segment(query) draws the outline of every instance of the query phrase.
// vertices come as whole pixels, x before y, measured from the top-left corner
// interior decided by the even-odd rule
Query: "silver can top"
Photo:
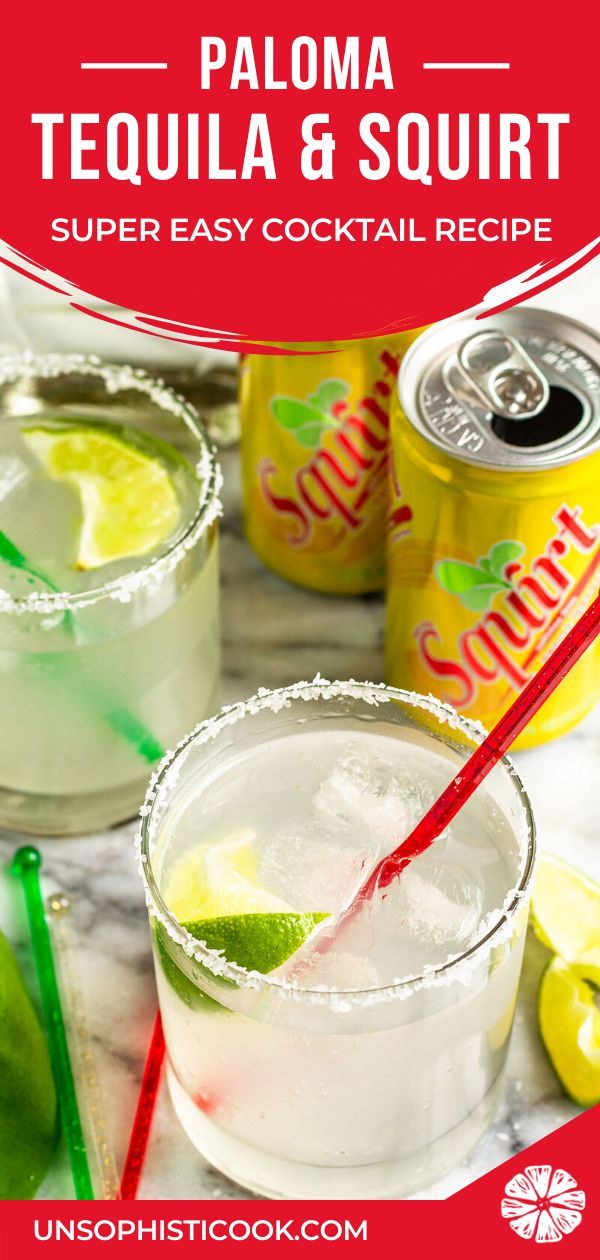
[[[546,310],[519,307],[488,318],[467,317],[442,323],[426,331],[415,341],[403,359],[398,385],[401,406],[414,427],[434,444],[462,461],[490,468],[530,470],[553,468],[579,459],[600,446],[600,337],[586,326]]]

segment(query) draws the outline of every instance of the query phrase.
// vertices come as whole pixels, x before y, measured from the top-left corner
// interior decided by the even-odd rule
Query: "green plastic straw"
[[[33,955],[40,989],[48,1045],[59,1104],[59,1111],[71,1169],[76,1198],[80,1200],[94,1200],[94,1194],[69,1053],[49,930],[45,914],[40,882],[41,856],[38,850],[32,846],[24,846],[15,853],[12,864],[12,871],[20,880],[25,897]]]
[[[77,679],[80,694],[85,694],[95,706],[102,705],[102,716],[115,732],[133,747],[141,758],[151,765],[162,758],[165,752],[164,747],[136,716],[123,708],[108,709],[105,695],[98,696],[90,690],[89,679]],[[46,586],[52,592],[59,593],[59,589],[48,576],[35,567],[7,536],[4,532],[0,530],[0,558],[14,568],[18,568]],[[63,614],[65,624],[75,636],[77,627],[75,618],[69,609],[65,609]]]

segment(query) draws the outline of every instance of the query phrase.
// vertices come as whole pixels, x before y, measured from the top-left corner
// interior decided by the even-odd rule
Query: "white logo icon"
[[[501,1204],[501,1216],[508,1221],[512,1230],[522,1238],[540,1243],[551,1243],[560,1242],[564,1236],[571,1233],[581,1222],[586,1202],[585,1193],[577,1187],[577,1183],[569,1173],[562,1169],[554,1169],[549,1165],[527,1166],[505,1185],[505,1196]]]

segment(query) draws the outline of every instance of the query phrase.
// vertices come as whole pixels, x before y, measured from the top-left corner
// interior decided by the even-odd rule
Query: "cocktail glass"
[[[26,531],[31,522],[15,519],[16,533],[11,529],[14,497],[10,479],[18,462],[5,439],[0,479],[2,542],[0,557],[0,825],[20,831],[54,835],[84,832],[111,826],[135,814],[142,800],[150,769],[193,723],[215,712],[219,702],[218,569],[217,526],[220,474],[211,446],[192,406],[138,369],[111,366],[80,356],[25,356],[0,360],[0,434],[16,431],[15,419],[29,425],[51,421],[118,426],[142,442],[168,443],[185,471],[190,496],[181,528],[165,546],[121,564],[118,575],[106,580],[101,566],[86,581],[64,591],[30,550],[25,557],[17,546],[20,526]],[[47,520],[39,523],[49,539],[59,536],[46,501]]]
[[[421,814],[482,738],[480,729],[434,700],[379,685],[317,681],[255,696],[199,726],[162,765],[143,806],[140,839],[141,868],[148,902],[159,998],[168,1053],[167,1078],[175,1110],[187,1135],[212,1165],[247,1188],[272,1197],[334,1199],[403,1196],[434,1180],[460,1161],[480,1138],[494,1110],[502,1084],[521,968],[535,843],[532,811],[521,781],[507,758],[499,764],[443,837],[400,878],[406,883],[380,907],[386,923],[342,944],[329,969],[304,973],[287,964],[268,975],[248,970],[193,937],[169,906],[176,885],[194,919],[194,863],[218,862],[216,895],[243,909],[243,875],[249,871],[249,847],[256,852],[257,885],[299,912],[325,912],[349,899],[378,855],[410,829],[409,813]],[[231,890],[226,888],[227,854],[238,854],[230,868]]]

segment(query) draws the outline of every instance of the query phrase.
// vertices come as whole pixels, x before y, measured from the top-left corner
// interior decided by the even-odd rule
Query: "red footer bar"
[[[553,1242],[561,1249],[552,1256],[588,1260],[596,1254],[600,1232],[600,1107],[596,1107],[524,1150],[447,1200],[308,1203],[304,1201],[210,1200],[115,1202],[16,1202],[0,1204],[0,1257],[4,1260],[64,1256],[66,1250],[83,1246],[86,1254],[106,1256],[134,1249],[138,1255],[167,1254],[184,1258],[197,1256],[199,1247],[221,1254],[265,1255],[275,1248],[298,1253],[309,1247],[311,1254],[343,1248],[348,1254],[375,1258],[438,1257],[444,1260],[501,1260],[538,1255],[536,1242]]]

